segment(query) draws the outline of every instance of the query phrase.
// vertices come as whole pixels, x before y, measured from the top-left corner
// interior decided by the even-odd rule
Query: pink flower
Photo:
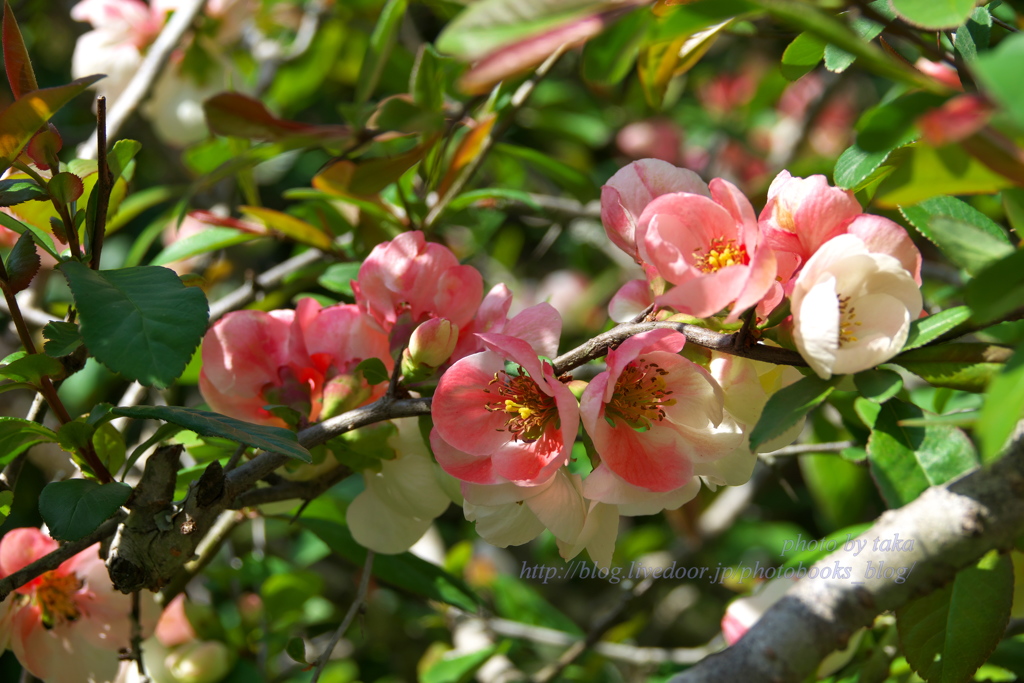
[[[941,146],[960,141],[976,133],[986,125],[995,111],[995,107],[982,96],[975,94],[964,94],[949,100],[941,106],[927,112],[918,119],[918,125],[924,138],[930,145]]]
[[[581,419],[601,458],[601,465],[629,485],[657,493],[670,492],[690,485],[701,466],[727,455],[742,444],[742,435],[725,419],[723,390],[705,370],[679,355],[686,338],[674,330],[658,329],[629,338],[607,355],[608,370],[594,378],[583,393],[580,406]]]
[[[707,186],[696,173],[657,159],[644,159],[632,163],[616,172],[602,188],[601,203],[601,218],[609,238],[614,244],[640,264],[641,260],[634,233],[640,216],[648,205],[656,198],[669,193],[684,192],[707,196],[709,192]]]
[[[13,592],[0,605],[0,650],[9,647],[22,665],[33,675],[50,683],[78,683],[84,680],[110,681],[115,677],[119,665],[118,650],[130,647],[131,621],[131,597],[114,591],[96,544],[83,551]],[[36,528],[19,528],[6,533],[0,541],[0,577],[7,576],[58,548],[57,543]],[[151,629],[156,616],[155,603],[143,598],[144,629]]]
[[[519,314],[520,323],[532,322],[534,339],[547,338],[548,342],[532,344],[522,338],[503,334],[487,333],[478,335],[487,350],[464,358],[452,365],[441,378],[433,399],[432,412],[435,427],[431,434],[431,444],[437,461],[446,472],[463,481],[480,484],[515,483],[531,487],[546,482],[568,459],[578,426],[579,416],[577,401],[568,388],[555,378],[550,364],[539,359],[539,355],[554,356],[561,322],[551,305],[540,304]]]
[[[372,386],[354,369],[361,361],[370,358],[379,358],[390,372],[393,366],[387,338],[356,305],[339,305],[322,308],[314,299],[302,299],[295,310],[259,311],[247,310],[232,312],[214,324],[205,336],[202,351],[203,365],[199,381],[200,392],[213,411],[259,424],[285,426],[285,422],[263,408],[268,405],[284,406],[297,412],[300,424],[316,421],[366,404],[380,397],[386,389],[384,384]]]
[[[851,192],[830,186],[824,175],[815,175],[805,179],[791,176],[788,171],[781,171],[771,185],[768,192],[768,201],[759,217],[760,225],[767,245],[776,250],[796,254],[800,263],[805,262],[820,246],[833,237],[843,233],[848,222],[863,211]],[[787,280],[789,273],[782,273]]]
[[[426,242],[422,232],[413,231],[400,234],[394,240],[377,245],[363,263],[353,287],[358,304],[371,315],[383,329],[390,331],[402,314],[408,314],[411,323],[416,324],[428,318],[441,317],[448,319],[461,330],[470,322],[481,301],[483,284],[481,274],[474,267],[460,265],[452,252],[442,245]]]
[[[655,299],[657,303],[696,317],[708,317],[733,304],[727,320],[734,320],[745,310],[760,303],[775,286],[776,264],[774,252],[761,246],[758,226],[751,205],[744,195],[729,182],[716,178],[710,182],[711,197],[687,193],[676,193],[660,196],[646,207],[638,222],[637,241],[641,257],[658,271],[663,278],[677,286]],[[783,296],[780,289],[771,297],[777,302]]]

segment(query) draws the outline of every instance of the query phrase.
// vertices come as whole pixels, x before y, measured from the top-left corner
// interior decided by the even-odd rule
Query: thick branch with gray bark
[[[870,624],[879,613],[894,609],[951,581],[959,570],[974,564],[991,549],[1008,550],[1024,529],[1024,440],[1017,440],[1008,455],[988,469],[976,471],[949,485],[930,488],[909,505],[885,513],[858,539],[868,541],[862,551],[840,549],[814,565],[818,570],[844,568],[839,577],[802,579],[752,627],[737,644],[710,657],[672,679],[673,683],[718,683],[722,681],[761,681],[775,683],[806,680],[828,653],[845,646],[852,633]],[[877,570],[882,561],[886,567],[907,568],[904,581],[898,584],[895,578],[866,578],[870,568]],[[913,539],[913,549],[887,552],[875,548],[875,539],[891,540],[898,534],[901,541]]]

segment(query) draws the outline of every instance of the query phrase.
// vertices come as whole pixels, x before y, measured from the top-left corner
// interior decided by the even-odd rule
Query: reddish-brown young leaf
[[[346,141],[352,134],[347,126],[318,126],[277,118],[259,101],[241,94],[232,92],[219,94],[205,101],[203,105],[205,115],[210,129],[220,135],[270,141],[281,141],[285,139],[308,139],[310,144],[328,144]]]
[[[64,204],[68,204],[75,201],[83,195],[83,183],[81,178],[74,174],[69,172],[61,172],[53,176],[47,186],[48,191],[52,198]]]
[[[18,239],[7,258],[6,266],[7,276],[6,287],[12,293],[17,293],[27,288],[42,264],[30,231],[26,230]]]
[[[5,0],[2,30],[2,38],[4,65],[11,89],[16,99],[27,93],[39,89],[27,50],[19,27],[8,2]]]

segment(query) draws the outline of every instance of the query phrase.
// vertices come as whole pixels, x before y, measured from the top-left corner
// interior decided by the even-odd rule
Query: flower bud
[[[233,665],[233,657],[226,645],[218,641],[203,641],[183,646],[168,656],[166,661],[167,667],[171,674],[178,683],[217,683],[229,672]]]
[[[408,348],[410,360],[417,365],[422,365],[432,368],[438,367],[449,359],[455,348],[458,338],[459,327],[447,319],[443,318],[435,318],[426,321],[417,327],[412,334]]]

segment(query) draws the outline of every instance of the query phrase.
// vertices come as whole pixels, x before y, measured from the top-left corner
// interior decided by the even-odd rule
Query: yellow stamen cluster
[[[838,297],[839,303],[840,322],[839,341],[840,347],[845,343],[853,343],[859,340],[854,334],[855,328],[862,325],[861,321],[856,320],[856,313],[855,308],[849,304],[850,296]]]
[[[60,573],[52,571],[42,575],[35,592],[35,599],[40,607],[43,625],[47,628],[52,628],[63,623],[72,622],[79,618],[80,612],[74,598],[75,593],[82,588],[83,583],[74,573]]]
[[[749,257],[743,245],[736,246],[735,240],[720,237],[712,239],[706,255],[702,255],[703,250],[699,248],[694,250],[695,267],[706,273],[712,273],[729,266],[749,264]]]
[[[655,363],[637,361],[630,363],[624,368],[617,381],[613,395],[605,408],[606,419],[612,422],[616,417],[631,427],[640,431],[646,431],[652,424],[665,418],[664,407],[675,405],[675,398],[668,398],[673,392],[666,388],[665,376],[669,373]]]
[[[558,412],[554,398],[541,391],[537,383],[519,368],[520,375],[511,375],[504,371],[496,372],[485,391],[498,395],[497,399],[486,404],[487,411],[507,413],[508,417],[504,429],[498,430],[511,432],[514,441],[534,442],[542,436],[550,424],[559,425]]]

